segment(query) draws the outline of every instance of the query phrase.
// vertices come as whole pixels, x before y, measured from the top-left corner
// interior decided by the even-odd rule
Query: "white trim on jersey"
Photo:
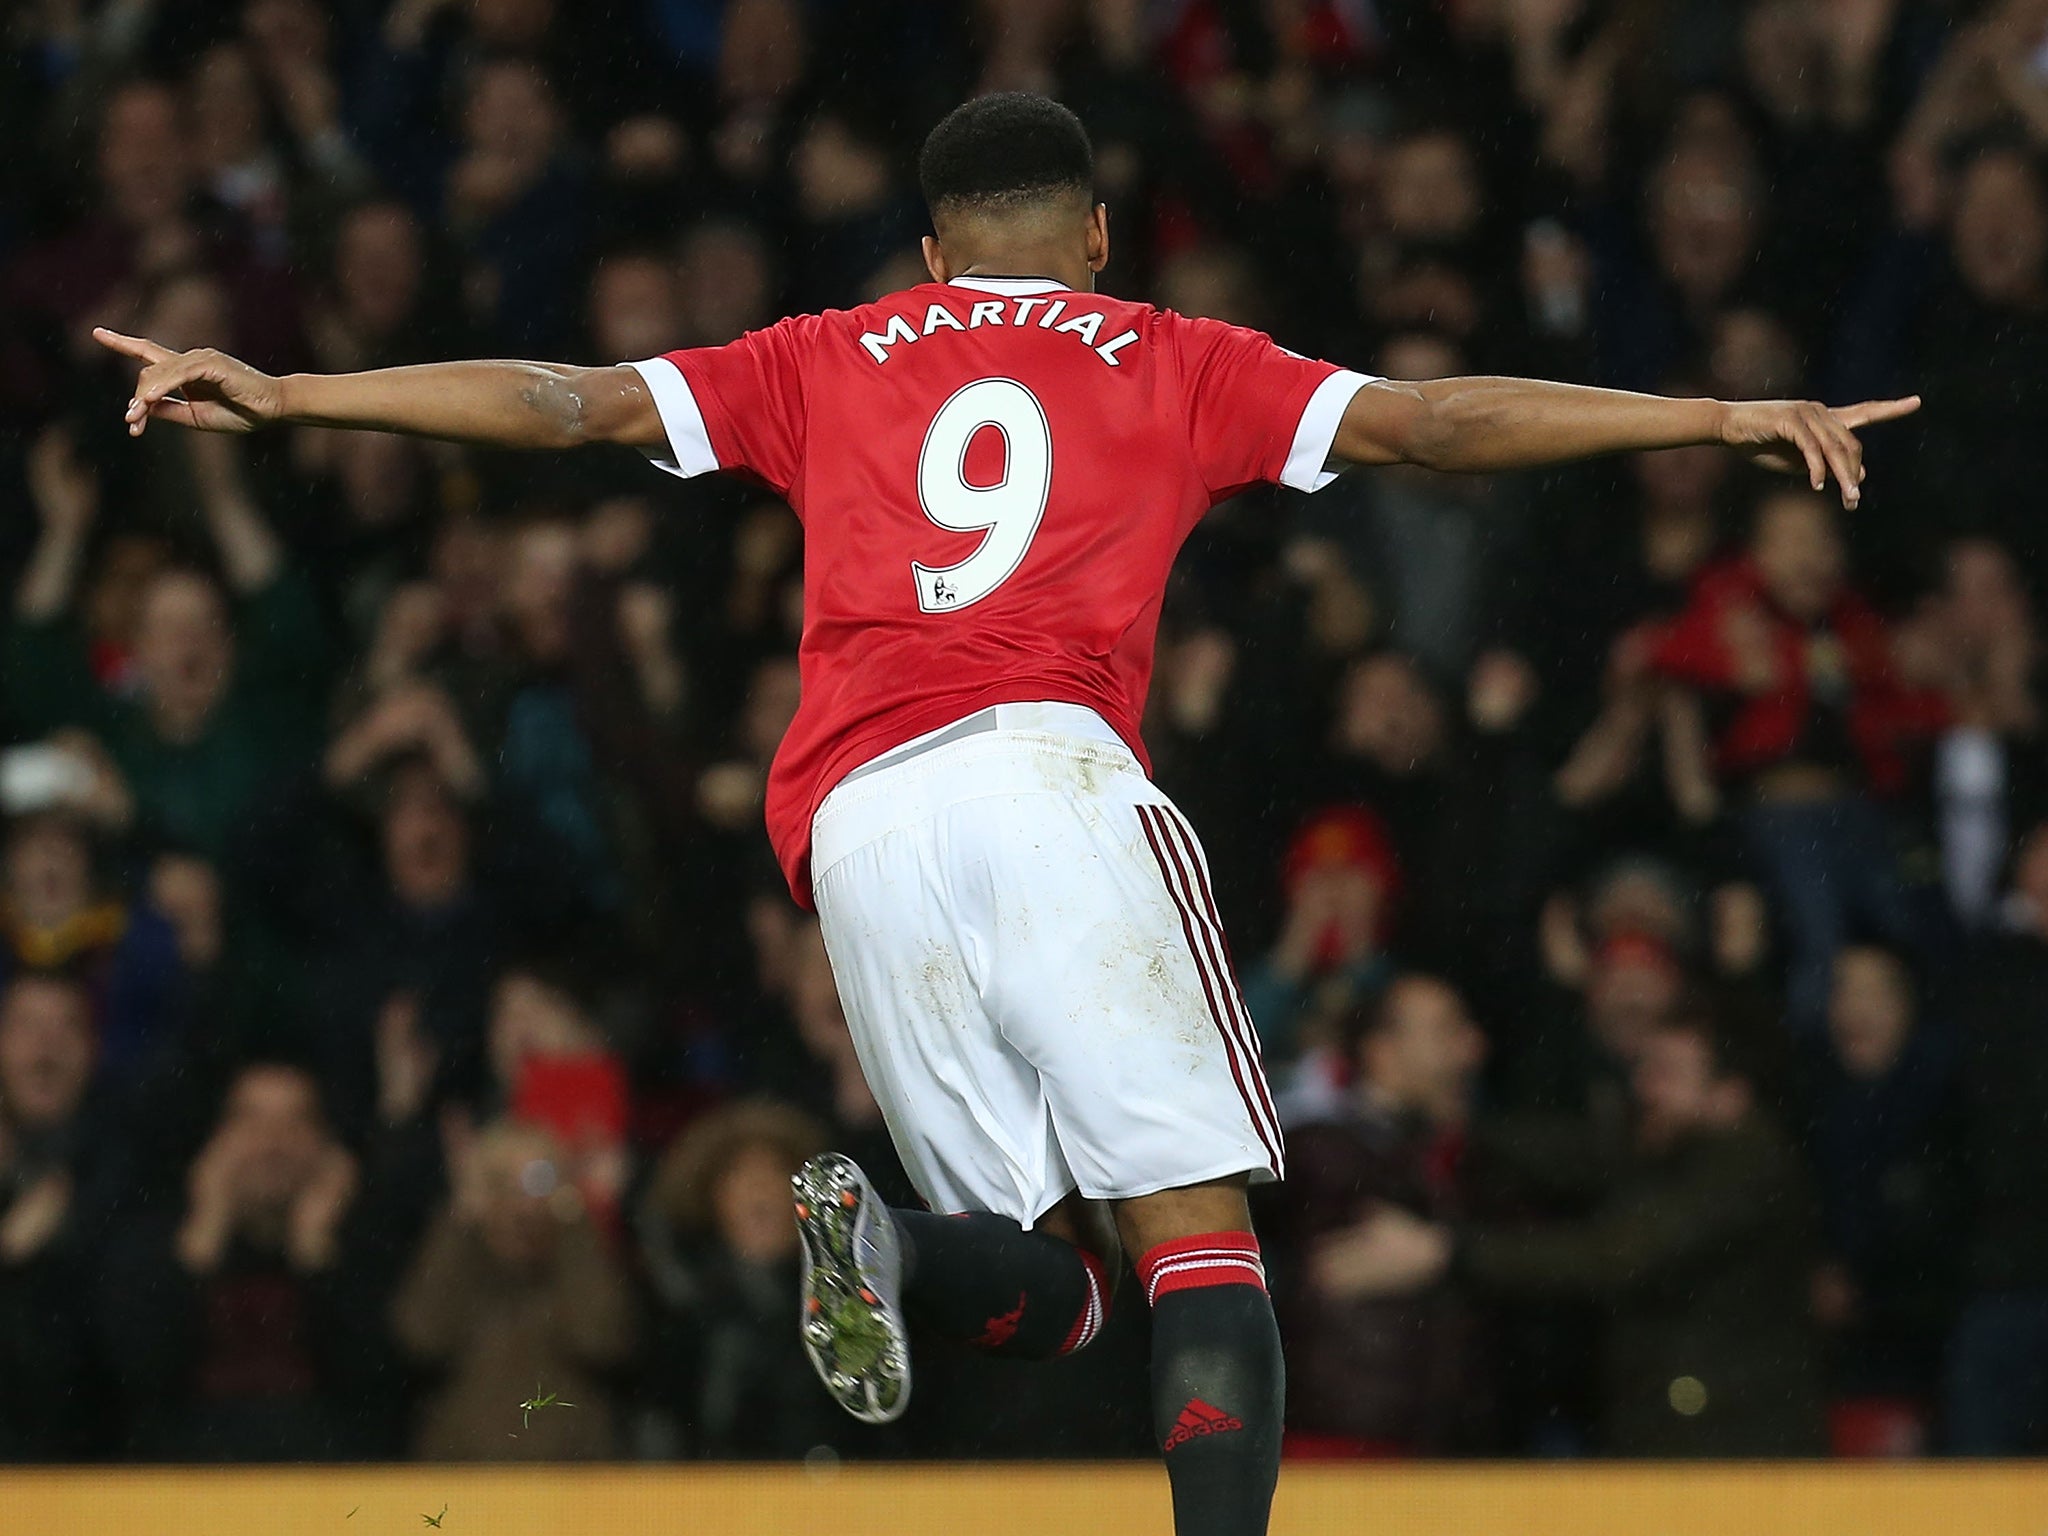
[[[1006,296],[1027,296],[1044,293],[1073,291],[1064,284],[1048,278],[987,276],[989,277],[959,277],[949,280],[948,286],[963,288]]]
[[[1380,379],[1348,371],[1338,371],[1320,384],[1303,410],[1279,483],[1307,493],[1317,492],[1337,479],[1337,473],[1329,468],[1334,441],[1345,410],[1359,389]]]
[[[647,456],[656,467],[685,479],[720,469],[698,404],[684,376],[676,365],[665,356],[626,364],[642,376],[653,398],[669,445],[669,456],[663,457],[658,450],[647,449]]]

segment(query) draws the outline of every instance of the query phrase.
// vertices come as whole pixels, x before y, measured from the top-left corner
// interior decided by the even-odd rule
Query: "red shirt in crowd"
[[[787,499],[806,527],[800,708],[771,769],[767,810],[770,835],[796,898],[808,907],[810,822],[824,797],[846,772],[892,748],[994,704],[1042,701],[1079,704],[1095,710],[1144,761],[1139,729],[1168,572],[1182,543],[1207,508],[1258,481],[1318,489],[1343,410],[1365,378],[1289,353],[1255,332],[1031,279],[976,278],[919,286],[856,309],[788,319],[719,348],[685,350],[639,364],[671,440],[664,467],[681,474],[735,470]]]
[[[1849,750],[1867,788],[1887,797],[1905,787],[1905,745],[1941,727],[1948,712],[1940,696],[1904,687],[1894,672],[1888,629],[1875,610],[1845,587],[1818,623],[1807,626],[1772,602],[1757,563],[1745,557],[1714,565],[1700,575],[1687,608],[1654,637],[1653,664],[1666,676],[1727,698],[1728,711],[1715,739],[1716,766],[1724,776],[1739,778],[1809,754],[1814,745],[1816,718],[1831,712],[1840,723]],[[1769,658],[1772,682],[1761,690],[1746,690],[1739,646],[1747,644]]]

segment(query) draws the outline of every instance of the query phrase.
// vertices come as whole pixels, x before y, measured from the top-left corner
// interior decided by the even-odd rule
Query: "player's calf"
[[[1009,1218],[983,1213],[947,1216],[897,1210],[895,1220],[905,1257],[905,1299],[912,1317],[935,1332],[1005,1358],[1044,1360],[1071,1353],[1093,1341],[1106,1319],[1110,1297],[1104,1264],[1096,1254],[1044,1231],[1026,1231]]]
[[[1139,1284],[1152,1310],[1152,1382],[1154,1422],[1172,1488],[1177,1536],[1260,1536],[1266,1529],[1279,1467],[1284,1403],[1284,1365],[1257,1240],[1251,1233],[1241,1185],[1234,1183],[1177,1191],[1124,1203],[1118,1221],[1136,1253]]]

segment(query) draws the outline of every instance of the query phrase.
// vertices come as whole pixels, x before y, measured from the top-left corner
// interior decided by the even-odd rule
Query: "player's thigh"
[[[1008,1039],[1038,1070],[1062,1150],[1082,1192],[1096,1199],[1126,1198],[1242,1173],[1276,1178],[1281,1170],[1281,1136],[1259,1061],[1257,1042],[1230,969],[1198,845],[1174,808],[1111,788],[1100,796],[1019,796],[985,819],[996,945],[986,1002]]]
[[[1028,1222],[1072,1188],[1051,1141],[1037,1070],[1006,1041],[983,1008],[976,973],[978,940],[949,899],[932,841],[924,831],[912,829],[889,833],[839,859],[813,881],[821,927],[853,1044],[907,1172],[922,1196],[938,1211],[991,1210]]]

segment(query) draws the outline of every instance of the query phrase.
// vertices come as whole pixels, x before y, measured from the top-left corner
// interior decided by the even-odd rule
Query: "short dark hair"
[[[1443,971],[1423,966],[1405,965],[1381,983],[1377,990],[1360,1000],[1341,1020],[1338,1032],[1345,1063],[1355,1063],[1364,1045],[1390,1032],[1398,1021],[1393,1002],[1411,984],[1422,983],[1458,994],[1459,990]]]
[[[1093,151],[1087,132],[1074,113],[1050,97],[1026,92],[1000,92],[976,98],[951,111],[928,135],[920,155],[919,174],[924,196],[934,218],[955,210],[1001,211],[1073,192],[1092,193],[1094,177]]]
[[[568,1001],[589,1022],[595,1023],[605,998],[604,961],[601,956],[582,951],[567,941],[526,949],[503,963],[493,980],[500,985],[514,977],[523,977]]]

